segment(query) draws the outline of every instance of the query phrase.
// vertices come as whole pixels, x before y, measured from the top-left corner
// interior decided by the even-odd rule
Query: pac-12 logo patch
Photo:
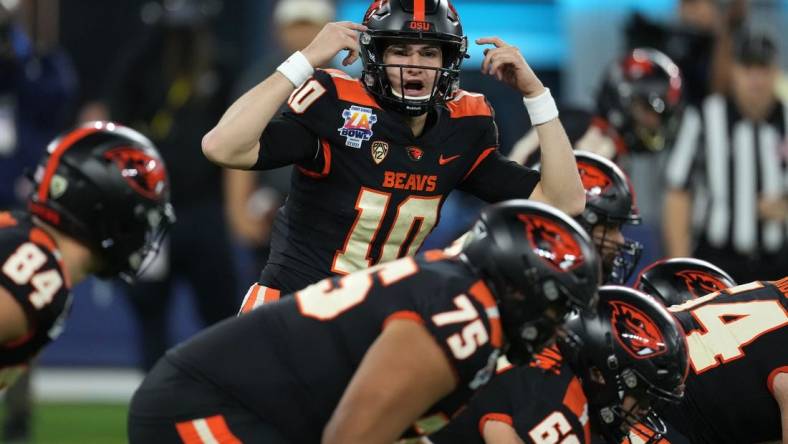
[[[372,158],[375,163],[379,165],[386,157],[389,151],[389,146],[386,142],[380,141],[374,141],[371,146],[371,150]]]
[[[362,107],[353,105],[349,109],[345,109],[342,114],[345,121],[342,127],[337,130],[341,136],[346,138],[346,146],[354,148],[360,149],[363,142],[369,140],[373,134],[372,125],[377,122],[377,117],[373,112],[371,108]]]

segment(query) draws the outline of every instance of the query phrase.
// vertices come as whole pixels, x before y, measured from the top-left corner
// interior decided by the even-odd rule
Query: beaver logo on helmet
[[[654,357],[666,352],[667,348],[661,331],[653,320],[640,310],[629,304],[619,301],[609,301],[612,308],[611,322],[615,338],[630,355],[637,359],[644,359]]]
[[[369,7],[366,12],[362,23],[366,23],[371,17],[374,14],[383,7],[388,6],[388,0],[374,0]]]
[[[578,161],[578,170],[583,186],[587,193],[596,196],[604,194],[607,189],[611,186],[612,182],[611,178],[604,173],[601,169],[591,164]]]
[[[163,163],[158,159],[136,148],[126,147],[121,147],[107,151],[104,156],[115,163],[119,169],[122,176],[133,189],[142,195],[153,200],[160,198],[161,194],[166,187],[166,172]]]
[[[689,291],[693,296],[695,298],[711,293],[723,290],[729,286],[727,285],[711,274],[702,271],[694,270],[686,270],[675,273],[683,279]]]
[[[584,262],[583,254],[580,246],[577,241],[568,230],[547,218],[535,215],[519,215],[518,217],[525,225],[527,239],[537,254],[544,260],[559,270],[564,271],[574,269]]]

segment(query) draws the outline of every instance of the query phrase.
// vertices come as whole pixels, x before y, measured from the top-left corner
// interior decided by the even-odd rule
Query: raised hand
[[[326,24],[323,28],[308,46],[301,51],[313,67],[319,67],[326,66],[333,58],[337,54],[343,50],[347,50],[348,54],[342,62],[345,66],[352,64],[359,56],[358,32],[366,31],[366,26],[348,21],[343,22],[334,22]]]
[[[486,37],[475,40],[478,45],[493,45],[493,48],[487,48],[483,51],[485,56],[482,65],[482,73],[494,76],[500,81],[521,92],[524,97],[534,97],[544,92],[544,86],[525,60],[518,48],[507,44],[498,37]]]

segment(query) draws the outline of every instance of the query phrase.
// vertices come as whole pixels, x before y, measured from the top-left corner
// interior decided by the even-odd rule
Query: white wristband
[[[550,92],[549,88],[545,88],[545,92],[533,98],[523,98],[523,101],[528,112],[532,125],[535,126],[540,125],[556,118],[559,116],[558,108]]]
[[[308,60],[300,51],[296,51],[286,60],[278,66],[277,71],[283,75],[297,88],[301,86],[309,77],[313,75],[314,69]]]

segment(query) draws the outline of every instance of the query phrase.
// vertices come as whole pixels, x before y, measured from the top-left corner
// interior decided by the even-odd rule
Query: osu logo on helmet
[[[675,274],[682,277],[689,291],[693,296],[695,298],[711,293],[723,290],[728,287],[728,286],[712,275],[703,271],[691,270],[684,270]]]
[[[119,169],[122,176],[133,189],[147,198],[155,200],[159,198],[166,185],[166,171],[162,162],[158,159],[153,157],[141,150],[128,147],[121,147],[107,151],[104,155],[106,158],[114,162]]]
[[[660,355],[668,350],[662,334],[655,322],[644,313],[631,305],[618,301],[610,301],[609,304],[613,307],[611,321],[615,338],[630,355],[637,359],[645,359]]]
[[[586,163],[578,162],[578,171],[584,188],[588,194],[597,195],[602,195],[608,188],[612,184],[612,180],[600,169],[593,165]]]
[[[581,265],[584,261],[580,245],[569,231],[553,221],[544,217],[535,215],[519,215],[518,217],[525,225],[527,239],[538,255],[544,260],[561,271],[566,271]]]

